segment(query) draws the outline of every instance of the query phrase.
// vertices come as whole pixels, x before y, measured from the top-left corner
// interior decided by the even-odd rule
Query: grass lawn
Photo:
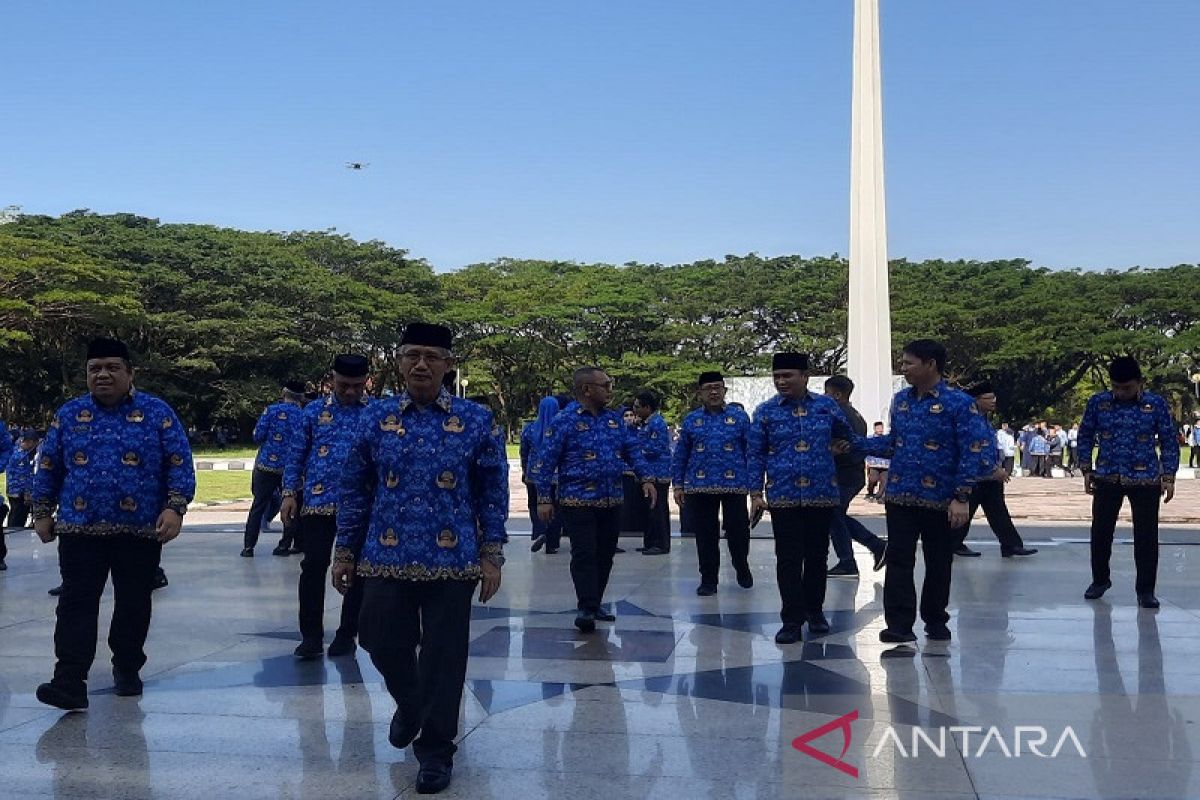
[[[197,472],[197,487],[195,499],[196,503],[244,499],[251,498],[250,484],[251,476],[251,470],[235,471],[223,471],[203,470]]]
[[[197,459],[215,459],[219,460],[232,459],[253,459],[257,453],[257,448],[253,446],[245,447],[230,447],[222,448],[214,446],[197,447],[193,452],[193,457]]]

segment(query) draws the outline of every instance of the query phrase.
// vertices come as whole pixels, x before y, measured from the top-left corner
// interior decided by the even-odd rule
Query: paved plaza
[[[827,608],[834,632],[791,647],[773,643],[779,606],[770,541],[752,542],[755,588],[742,591],[725,571],[718,596],[699,599],[693,542],[679,539],[668,557],[645,557],[630,551],[618,556],[609,593],[619,619],[587,637],[575,632],[567,549],[553,556],[528,553],[528,522],[517,518],[501,591],[488,606],[476,606],[455,782],[443,796],[460,798],[713,798],[912,797],[1184,798],[1200,796],[1195,754],[1200,746],[1200,526],[1170,523],[1163,528],[1158,612],[1135,608],[1128,527],[1114,553],[1114,588],[1098,603],[1081,599],[1089,580],[1085,523],[1030,520],[1020,523],[1027,543],[1042,550],[1031,559],[1004,559],[985,524],[973,529],[972,540],[984,557],[956,562],[951,603],[953,642],[896,649],[880,644],[882,579],[860,550],[861,580],[830,580]],[[156,593],[142,699],[113,696],[104,641],[91,675],[91,708],[70,715],[39,705],[32,689],[51,674],[54,603],[45,591],[58,582],[56,551],[24,531],[9,535],[9,572],[0,574],[0,798],[389,798],[413,796],[417,765],[410,751],[395,751],[385,740],[393,707],[366,655],[305,663],[294,661],[297,557],[239,558],[238,511],[191,513],[181,538],[164,550],[170,586]],[[327,626],[334,626],[338,597],[329,592]],[[867,526],[882,533],[882,519],[872,516]],[[1068,480],[1043,482],[1068,491]]]

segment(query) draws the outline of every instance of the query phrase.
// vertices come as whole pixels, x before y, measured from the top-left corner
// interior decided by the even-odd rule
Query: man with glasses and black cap
[[[486,603],[500,587],[508,507],[507,460],[502,443],[493,434],[493,415],[484,405],[451,396],[442,385],[442,375],[454,365],[451,330],[439,325],[412,322],[403,332],[399,363],[406,387],[400,395],[375,402],[363,415],[342,475],[333,584],[344,595],[362,586],[362,642],[397,705],[389,730],[388,741],[399,749],[411,743],[420,766],[416,789],[421,794],[437,793],[449,786],[467,663],[473,590],[480,583],[480,601]]]
[[[118,696],[139,696],[143,689],[139,673],[147,658],[143,650],[151,618],[151,596],[163,545],[175,539],[195,490],[194,466],[186,433],[174,411],[163,400],[134,388],[129,349],[119,340],[100,338],[89,343],[85,370],[89,393],[66,403],[57,411],[41,447],[32,493],[34,523],[37,536],[46,544],[57,538],[62,582],[54,639],[56,663],[52,680],[37,687],[38,700],[64,710],[80,710],[88,707],[87,678],[95,655],[100,600],[110,574],[113,586],[114,606],[108,641],[111,648],[115,691]]]
[[[800,641],[802,625],[808,623],[810,635],[825,635],[831,628],[823,612],[831,520],[841,501],[834,458],[835,440],[841,440],[840,451],[858,438],[835,400],[808,392],[809,358],[805,353],[776,352],[772,361],[773,381],[778,394],[760,405],[754,413],[748,436],[749,483],[752,511],[757,516],[767,509],[771,511],[781,605],[782,626],[774,640],[781,645]]]
[[[262,523],[274,496],[282,487],[283,475],[292,439],[301,424],[305,386],[302,381],[289,381],[283,387],[281,400],[268,406],[259,419],[253,431],[253,441],[259,446],[251,481],[252,502],[244,532],[244,546],[240,556],[252,558],[262,527]],[[292,522],[284,522],[282,538],[271,554],[278,556],[289,556],[294,539],[295,526]]]
[[[554,418],[549,436],[538,446],[533,459],[532,477],[539,497],[538,514],[547,523],[555,517],[555,505],[550,499],[556,474],[558,481],[557,506],[572,547],[570,568],[577,597],[578,613],[574,624],[581,632],[592,633],[597,620],[613,621],[616,617],[601,608],[617,547],[623,490],[622,474],[631,465],[653,512],[655,502],[666,502],[666,498],[658,498],[635,432],[627,428],[621,416],[609,407],[614,383],[601,368],[590,366],[577,369],[572,376],[575,400]]]
[[[1083,595],[1090,600],[1098,599],[1112,586],[1109,566],[1116,523],[1123,501],[1129,499],[1132,515],[1136,577],[1135,586],[1139,607],[1155,609],[1161,605],[1155,594],[1158,559],[1158,521],[1160,504],[1172,500],[1180,450],[1176,438],[1176,426],[1165,398],[1146,390],[1140,366],[1132,356],[1115,358],[1108,367],[1111,389],[1093,395],[1088,401],[1078,435],[1079,466],[1083,473],[1085,491],[1092,495],[1091,557],[1092,582]]]
[[[299,584],[299,624],[302,640],[293,653],[301,660],[317,659],[324,653],[324,610],[326,578],[333,551],[342,472],[357,426],[369,402],[365,392],[369,367],[367,359],[361,355],[343,354],[336,357],[332,366],[332,394],[304,406],[300,424],[292,436],[283,478],[284,494],[280,515],[283,526],[291,526],[299,516],[299,536],[303,554]],[[347,591],[342,606],[340,623],[328,650],[329,657],[349,655],[355,651],[362,594],[358,586]]]
[[[725,404],[726,386],[721,372],[707,371],[700,374],[697,385],[701,407],[689,413],[680,424],[679,435],[672,459],[672,476],[675,500],[681,511],[686,508],[695,534],[700,576],[696,593],[702,597],[717,594],[720,565],[720,514],[724,518],[727,545],[739,586],[746,588],[753,587],[753,577],[748,562],[750,538],[747,496],[750,486],[750,474],[747,462],[748,434],[751,421],[743,409]]]

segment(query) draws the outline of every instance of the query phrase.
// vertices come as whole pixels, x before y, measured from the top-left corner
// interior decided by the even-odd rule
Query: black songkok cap
[[[20,436],[21,440],[28,440],[40,438],[38,431],[36,429],[29,427],[21,429]]]
[[[718,382],[723,382],[723,375],[717,371],[706,371],[701,373],[696,384],[701,386],[707,383]]]
[[[333,371],[345,377],[363,377],[368,374],[369,364],[368,360],[364,356],[353,354],[340,354],[334,360],[333,367]]]
[[[303,395],[306,390],[306,386],[304,382],[294,380],[285,382],[284,389],[290,393],[297,395]]]
[[[809,359],[808,354],[789,352],[776,353],[773,357],[772,364],[772,370],[792,370],[809,371]]]
[[[318,391],[314,390],[310,390],[303,393],[306,400],[311,401],[317,400],[320,396]]]
[[[130,361],[129,349],[125,343],[116,339],[104,337],[99,337],[90,341],[87,350],[86,359],[119,358]]]
[[[1109,366],[1108,371],[1110,379],[1114,382],[1121,383],[1133,380],[1141,380],[1143,376],[1139,365],[1135,358],[1128,356],[1123,356],[1114,359]]]
[[[401,345],[415,345],[437,347],[448,350],[452,350],[452,334],[449,328],[441,325],[414,322],[407,325],[402,336]]]
[[[995,394],[995,389],[992,383],[986,380],[976,383],[967,389],[967,393],[971,396],[976,398],[986,394]]]

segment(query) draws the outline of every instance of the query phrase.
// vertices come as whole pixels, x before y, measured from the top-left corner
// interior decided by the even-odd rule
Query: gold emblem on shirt
[[[332,413],[328,410],[323,410],[318,417],[318,424],[327,424],[332,423],[333,417]]]
[[[805,417],[809,414],[806,408],[797,406],[793,413],[793,415],[797,417]]]
[[[735,471],[731,469],[726,471],[724,475],[725,479],[734,479],[736,476]]]
[[[734,446],[733,442],[727,442],[723,445],[723,449],[730,452],[734,450]]]
[[[597,454],[593,451],[585,451],[584,456],[584,460],[589,461],[593,461],[597,459]]]
[[[323,484],[318,483],[312,487],[311,492],[314,495],[319,495],[323,494],[324,490]]]
[[[379,426],[382,431],[389,432],[394,432],[402,436],[405,432],[403,425],[400,421],[397,416],[390,413],[387,417],[380,421]]]
[[[184,462],[184,457],[180,454],[172,454],[170,460],[173,466],[181,466]]]
[[[695,449],[696,452],[705,452],[705,446],[702,442],[696,444]]]
[[[273,435],[273,441],[277,442],[282,441],[283,437],[281,433],[277,433]]]
[[[120,507],[122,510],[131,512],[137,510],[137,503],[135,499],[131,497],[125,497],[120,502]]]
[[[932,440],[927,440],[924,444],[925,449],[932,451],[936,451],[940,449],[940,443]]]
[[[707,476],[706,475],[705,471],[701,470],[696,472],[696,478],[699,479],[703,479]]]
[[[328,455],[329,451],[329,447],[326,445],[321,445],[316,452],[319,457],[324,457]]]
[[[88,456],[84,453],[80,451],[75,453],[73,459],[74,464],[78,466],[85,466],[88,462]]]
[[[393,528],[389,528],[379,537],[380,544],[387,547],[395,547],[399,542],[398,537]]]
[[[614,419],[609,419],[607,423],[608,427],[614,429],[619,427],[619,423]]]
[[[444,529],[438,534],[437,541],[438,546],[444,549],[453,549],[458,543],[458,537],[456,533],[449,529]]]
[[[726,425],[735,425],[736,421],[733,417],[727,416],[724,421]]]
[[[285,411],[280,411],[277,415],[277,419],[282,420],[286,420],[287,418],[287,412]]]
[[[810,450],[810,446],[805,440],[801,440],[796,443],[794,447],[797,452],[807,452]]]
[[[173,421],[171,417],[164,417],[160,425],[163,430],[170,428],[173,424]]]
[[[93,415],[91,411],[85,408],[78,413],[76,419],[78,422],[87,423],[92,421]]]
[[[140,423],[144,420],[145,416],[143,411],[139,409],[133,409],[126,417],[127,421],[135,423]]]
[[[389,470],[386,479],[386,484],[387,488],[392,489],[396,488],[399,484],[399,477]]]
[[[448,417],[443,424],[443,430],[452,433],[460,433],[464,431],[464,425],[457,415]]]
[[[78,511],[82,511],[87,508],[87,504],[86,500],[82,497],[76,497],[73,503],[73,508]]]
[[[931,489],[937,487],[937,481],[934,477],[930,476],[925,476],[922,480],[922,484],[925,488],[929,488]]]
[[[43,470],[53,470],[53,463],[52,459],[48,456],[44,456],[39,463],[39,468]]]
[[[124,454],[122,458],[122,464],[129,466],[138,466],[140,462],[138,455],[134,451],[129,451]]]
[[[929,407],[930,413],[935,414],[940,414],[944,410],[944,406],[940,403],[935,403]]]
[[[442,489],[453,490],[457,485],[457,480],[453,472],[446,470],[441,473],[437,479],[437,486]]]
[[[802,476],[796,480],[796,484],[798,487],[805,488],[810,485],[810,478]]]

